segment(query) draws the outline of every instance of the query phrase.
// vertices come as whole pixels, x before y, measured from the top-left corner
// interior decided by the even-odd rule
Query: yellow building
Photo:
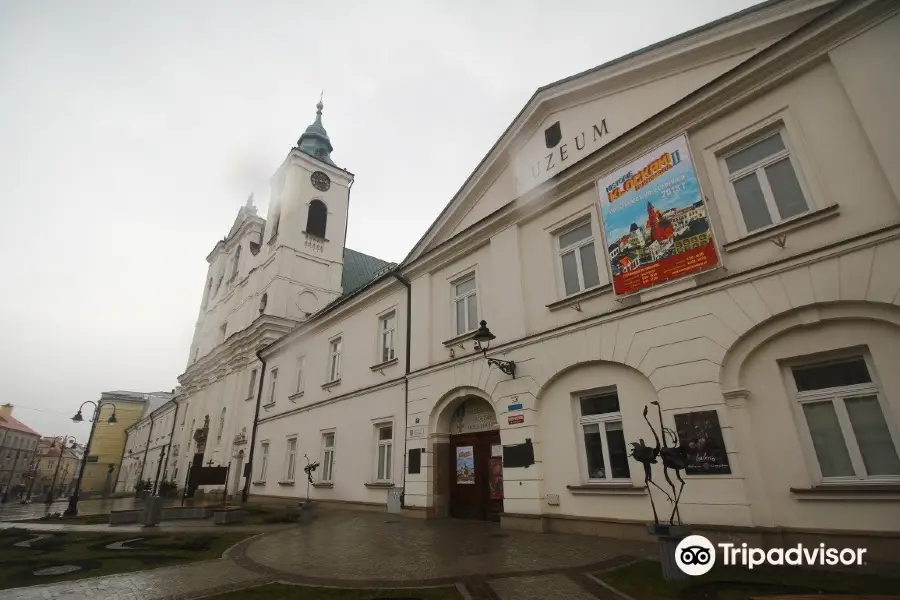
[[[164,392],[145,393],[126,391],[102,392],[99,403],[103,404],[99,420],[93,428],[90,444],[90,449],[80,489],[81,493],[90,492],[105,495],[111,492],[118,475],[126,439],[125,430],[144,416],[171,398],[172,394]],[[115,406],[116,423],[108,423],[113,410],[108,404]]]

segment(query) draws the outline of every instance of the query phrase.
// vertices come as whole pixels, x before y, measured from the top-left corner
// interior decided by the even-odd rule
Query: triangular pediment
[[[540,89],[534,95],[407,257],[408,262],[471,227],[597,151],[617,138],[723,75],[824,12],[835,3],[831,0],[783,0],[762,4]]]

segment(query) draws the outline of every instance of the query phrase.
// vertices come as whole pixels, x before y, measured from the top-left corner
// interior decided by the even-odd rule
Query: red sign
[[[515,424],[519,424],[524,423],[524,415],[520,414],[515,415],[508,415],[508,424],[512,425]]]
[[[675,279],[716,266],[718,262],[716,250],[714,244],[710,241],[699,247],[660,260],[624,273],[614,278],[614,290],[616,294],[626,294],[661,283]]]

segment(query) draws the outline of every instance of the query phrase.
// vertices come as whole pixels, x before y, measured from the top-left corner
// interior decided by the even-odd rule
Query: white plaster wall
[[[386,503],[387,489],[368,489],[365,484],[376,479],[376,424],[393,422],[393,458],[392,471],[395,485],[401,485],[403,466],[403,444],[404,400],[402,383],[398,383],[361,396],[355,396],[306,407],[289,416],[264,422],[259,425],[251,494],[258,495],[302,498],[306,496],[306,481],[302,468],[307,464],[302,455],[307,454],[311,462],[322,461],[322,433],[327,430],[335,433],[335,458],[332,488],[314,488],[310,495],[314,499],[372,503]],[[297,435],[297,464],[293,485],[278,484],[283,481],[287,448],[287,437]],[[269,441],[269,461],[265,482],[260,481],[260,444]],[[321,478],[321,467],[316,474],[316,479]]]

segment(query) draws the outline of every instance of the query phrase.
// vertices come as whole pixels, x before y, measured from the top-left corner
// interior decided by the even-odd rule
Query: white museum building
[[[652,465],[652,484],[631,454],[633,442],[690,448],[692,462],[682,473],[681,519],[699,532],[768,544],[841,539],[866,544],[870,556],[894,560],[900,531],[900,170],[900,72],[887,57],[900,57],[900,3],[884,0],[774,0],[538,89],[401,264],[391,264],[344,247],[353,174],[339,165],[322,122],[322,109],[271,179],[271,201],[264,220],[249,201],[212,252],[190,358],[176,397],[180,454],[170,460],[184,481],[191,464],[227,467],[227,483],[188,485],[192,494],[217,491],[259,502],[294,502],[307,497],[306,464],[317,463],[309,495],[317,503],[382,510],[398,498],[404,515],[499,520],[504,527],[642,538],[653,517],[650,497],[665,522],[671,509],[662,464]]]

